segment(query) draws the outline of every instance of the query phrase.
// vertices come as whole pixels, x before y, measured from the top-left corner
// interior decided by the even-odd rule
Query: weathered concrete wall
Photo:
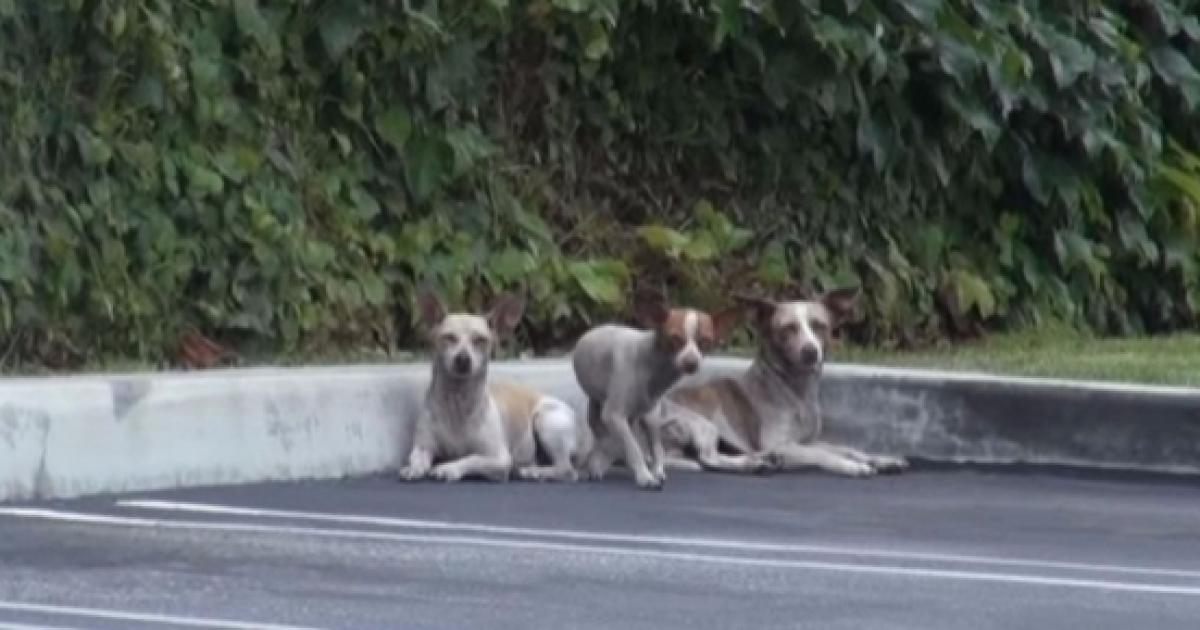
[[[382,471],[396,466],[407,452],[411,419],[418,410],[429,367],[419,365],[229,370],[206,372],[0,380],[0,500],[71,497],[96,493],[271,480],[336,477]],[[1200,390],[1131,387],[830,365],[823,392],[829,437],[872,450],[944,461],[1063,464],[1200,474]],[[569,400],[582,413],[583,399],[566,360],[496,363],[494,374],[519,380]],[[734,359],[709,360],[707,373],[743,370],[747,362]]]
[[[941,461],[984,463],[1025,463],[1088,466],[1182,473],[1200,473],[1200,390],[1031,379],[1003,379],[979,375],[892,370],[845,366],[830,372],[822,394],[830,420],[831,435],[866,448]]]

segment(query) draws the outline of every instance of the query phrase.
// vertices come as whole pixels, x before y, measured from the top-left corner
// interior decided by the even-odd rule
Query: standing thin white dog
[[[588,398],[588,422],[596,444],[587,457],[585,473],[592,478],[601,478],[616,459],[622,457],[634,476],[636,484],[643,489],[661,489],[665,481],[665,455],[662,442],[660,402],[663,394],[685,374],[696,373],[703,356],[731,326],[737,316],[736,309],[713,315],[692,309],[668,307],[659,295],[638,295],[635,306],[638,319],[650,330],[642,330],[616,325],[603,325],[590,330],[579,339],[573,353],[573,366],[578,381]],[[650,466],[635,433],[639,429],[644,432],[650,452]]]
[[[488,381],[488,361],[498,340],[514,331],[524,311],[524,301],[510,294],[500,296],[487,316],[447,312],[441,301],[427,289],[418,297],[421,317],[428,330],[433,350],[431,379],[422,411],[415,424],[412,449],[406,466],[399,471],[401,479],[414,480],[428,477],[451,482],[465,477],[476,476],[499,481],[507,480],[514,467],[520,477],[528,479],[573,481],[577,478],[575,457],[590,449],[591,432],[581,431],[575,412],[567,403],[518,384]],[[551,461],[550,465],[540,466],[535,462],[538,443]]]

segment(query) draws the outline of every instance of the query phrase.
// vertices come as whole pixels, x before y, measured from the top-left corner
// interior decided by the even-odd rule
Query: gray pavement
[[[638,492],[625,477],[578,485],[399,483],[387,478],[192,489],[53,502],[0,505],[0,627],[117,628],[221,627],[396,628],[728,628],[761,627],[854,629],[1195,628],[1200,624],[1200,481],[1111,474],[929,468],[909,474],[861,481],[810,473],[757,478],[674,473],[663,493]]]

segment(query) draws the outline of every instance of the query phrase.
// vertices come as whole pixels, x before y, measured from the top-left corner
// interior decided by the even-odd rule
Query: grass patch
[[[887,366],[982,372],[995,374],[1191,386],[1200,387],[1200,334],[1178,334],[1167,336],[1117,338],[1097,338],[1070,328],[1054,326],[1035,330],[991,335],[980,341],[953,344],[913,351],[902,351],[867,348],[843,344],[834,351],[834,362]],[[297,353],[275,356],[242,354],[229,367],[378,364],[427,361],[426,351],[347,348],[336,354]],[[163,366],[125,360],[93,361],[81,369],[70,371],[76,374],[160,371]],[[4,366],[0,374],[5,376],[56,374],[38,365]],[[725,349],[722,354],[750,357],[754,353],[751,347]],[[506,351],[503,358],[512,358]]]
[[[1200,386],[1200,334],[1177,334],[1165,336],[1115,338],[1096,338],[1068,328],[1051,327],[1037,330],[992,335],[980,341],[914,351],[888,351],[847,346],[840,347],[835,361],[888,366],[974,371],[1010,375],[1129,382],[1170,385]]]

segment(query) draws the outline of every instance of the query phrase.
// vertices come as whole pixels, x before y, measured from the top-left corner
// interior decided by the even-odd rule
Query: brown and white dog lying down
[[[448,313],[441,301],[430,290],[422,290],[419,299],[420,312],[429,334],[432,350],[431,379],[420,415],[416,418],[412,445],[407,464],[398,472],[403,481],[430,478],[452,482],[467,477],[480,477],[500,481],[507,480],[514,471],[523,479],[574,481],[579,457],[590,450],[591,435],[567,403],[519,384],[488,378],[489,359],[500,337],[511,334],[523,315],[524,301],[513,295],[502,295],[488,314]],[[550,465],[538,465],[535,457],[539,445],[550,460]]]
[[[758,338],[758,352],[750,367],[739,376],[714,378],[698,384],[677,387],[666,396],[663,436],[670,453],[669,460],[672,467],[747,472],[762,470],[764,463],[783,469],[817,467],[834,473],[857,477],[904,470],[908,463],[902,458],[867,454],[854,449],[819,441],[822,423],[818,392],[819,380],[834,329],[851,311],[860,294],[857,288],[833,290],[814,300],[778,302],[757,298],[739,298],[749,306]],[[719,453],[719,445],[737,454],[729,455]],[[688,451],[695,460],[680,458]]]

